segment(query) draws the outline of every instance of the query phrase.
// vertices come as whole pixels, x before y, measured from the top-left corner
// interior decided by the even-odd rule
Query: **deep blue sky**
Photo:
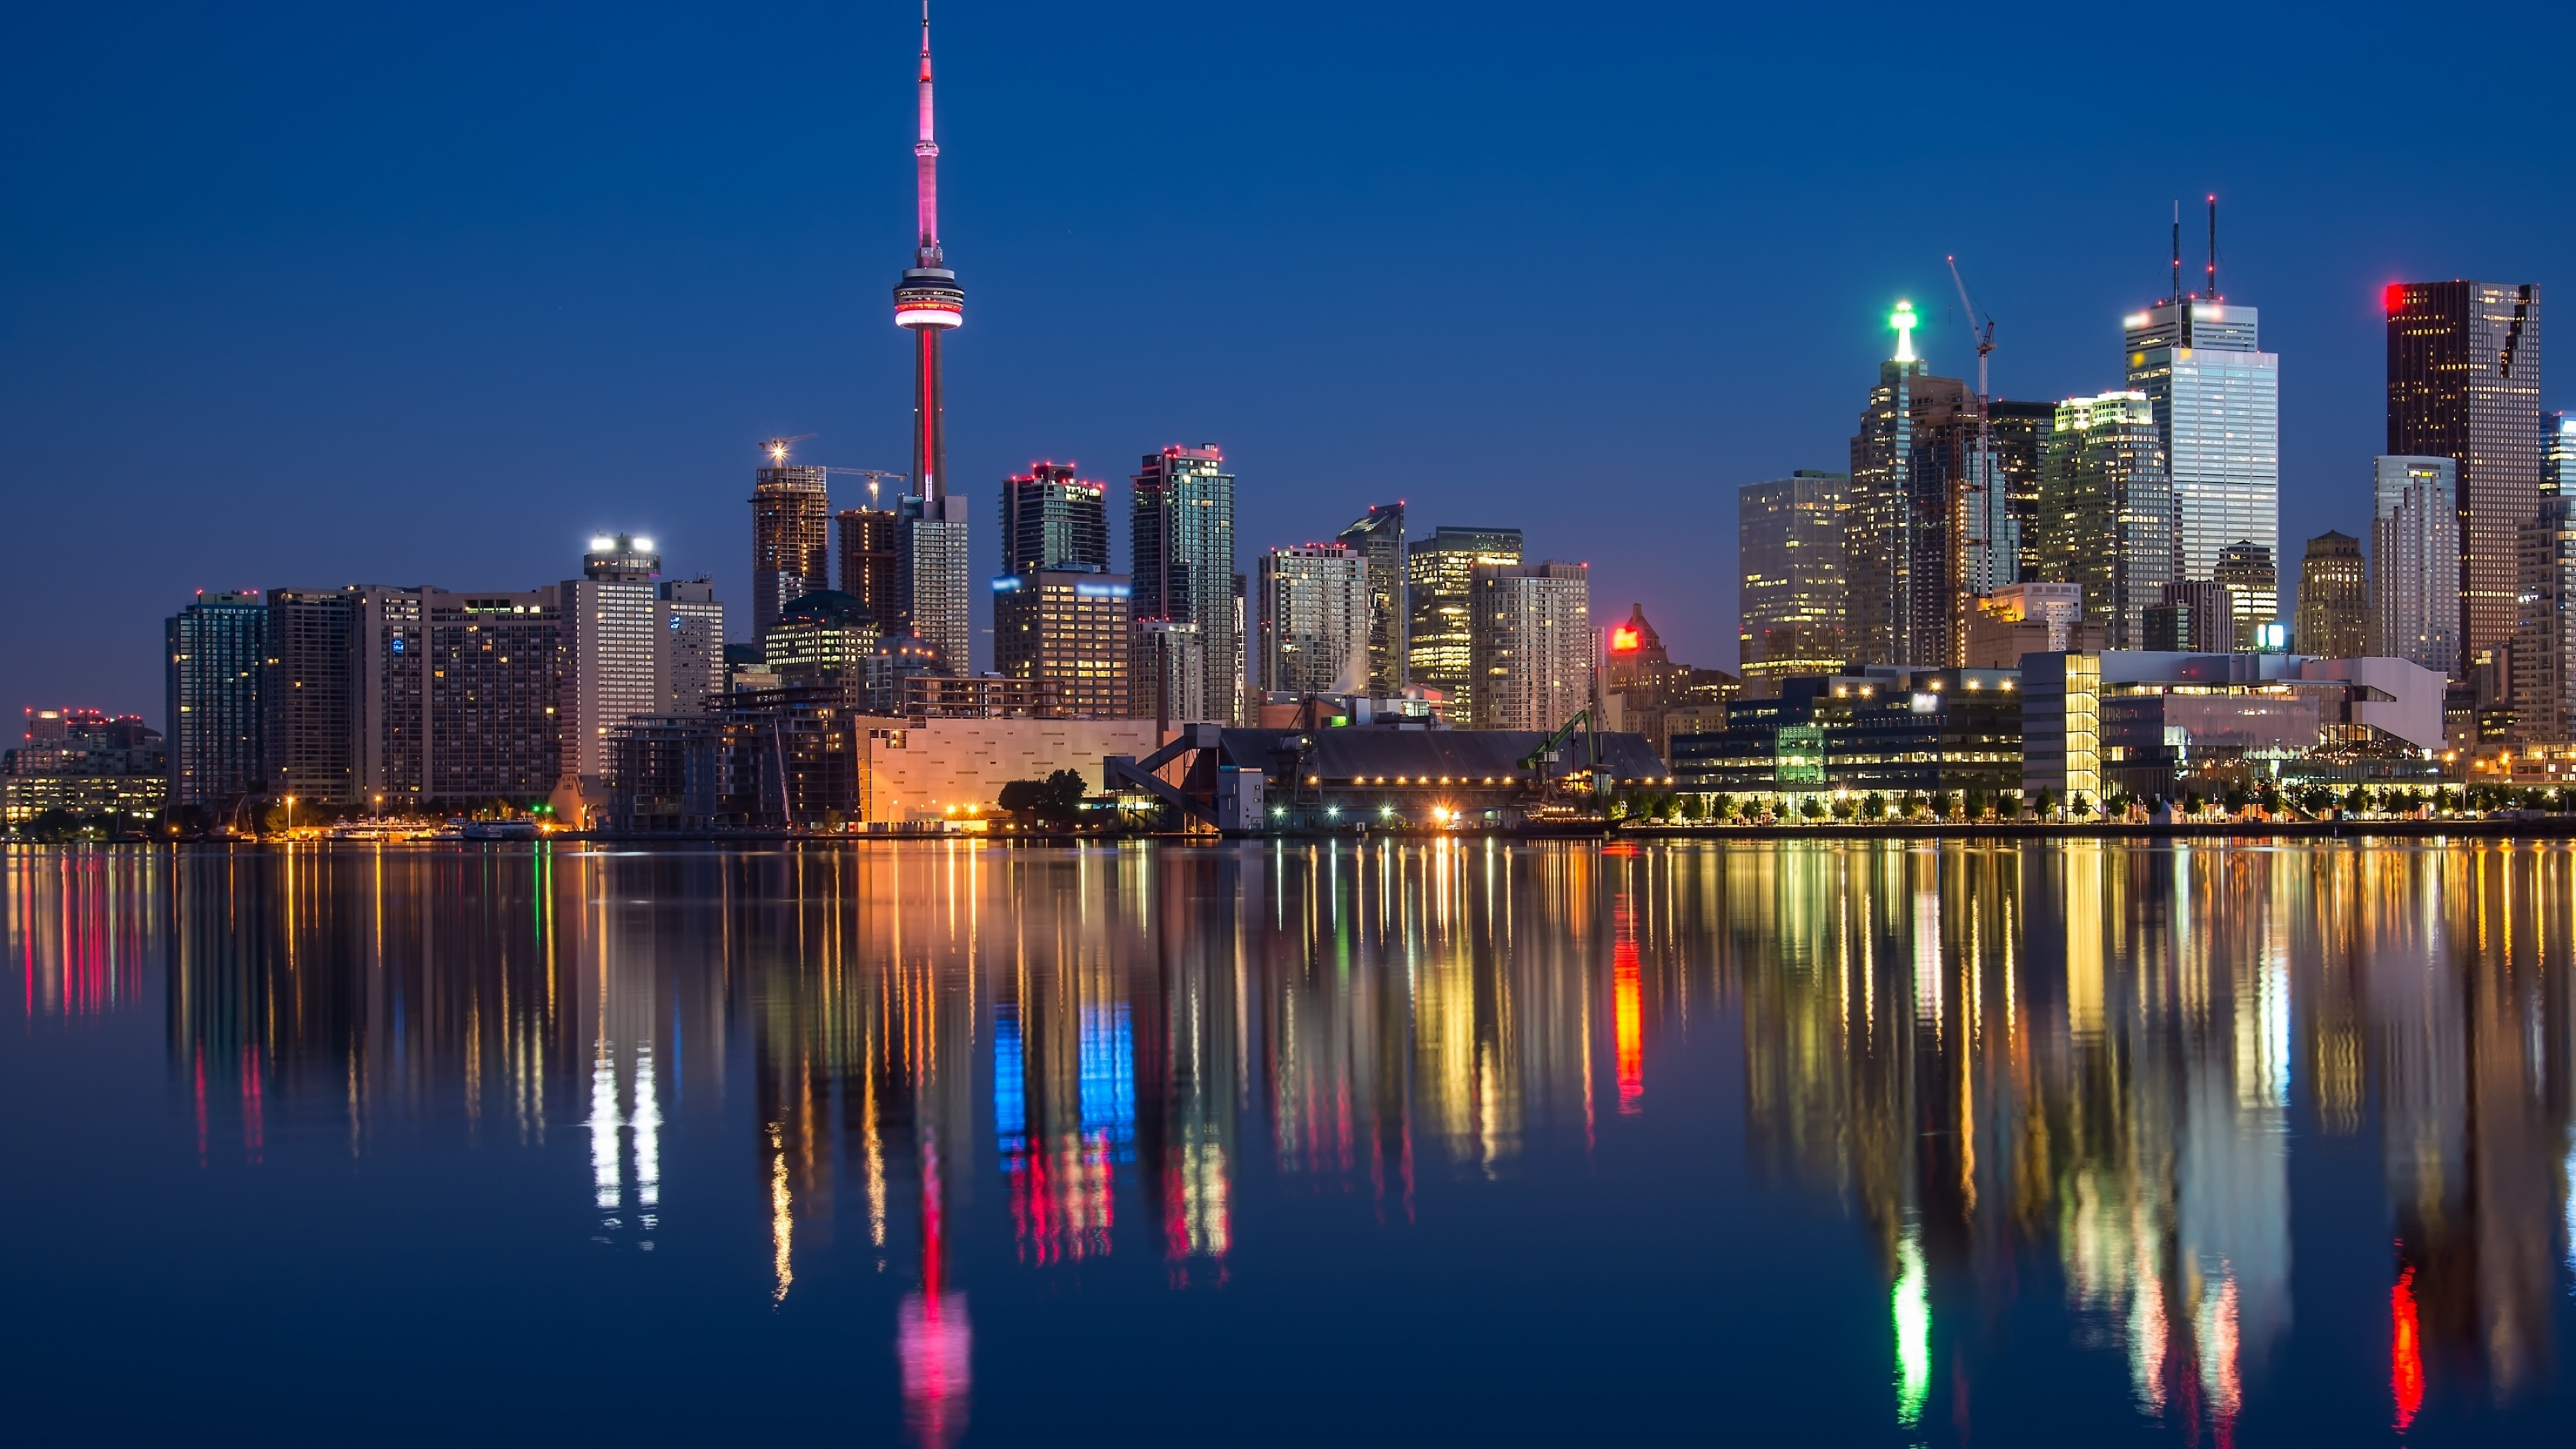
[[[1243,551],[1330,535],[1374,500],[1407,498],[1415,521],[1521,525],[1536,555],[1589,560],[1599,614],[1642,600],[1680,657],[1733,660],[1733,489],[1798,466],[1839,468],[1897,296],[1926,313],[1922,344],[1944,371],[1973,366],[1941,259],[1954,251],[1998,327],[1997,392],[2048,399],[2118,380],[2118,316],[2159,289],[2171,199],[2221,194],[2224,290],[2256,306],[2283,365],[2284,539],[2365,522],[2368,459],[2382,446],[2379,286],[2401,275],[2538,280],[2565,298],[2576,116],[2553,67],[2574,38],[2565,7],[2226,6],[2155,14],[2117,7],[1064,5],[947,0],[938,12],[945,234],[970,300],[950,361],[955,475],[970,482],[981,575],[998,478],[1042,455],[1118,480],[1161,443],[1218,441],[1237,467]],[[748,596],[747,490],[761,437],[814,431],[808,460],[903,468],[907,357],[886,294],[909,249],[912,9],[902,0],[804,6],[15,6],[0,18],[0,559],[0,705],[84,703],[160,716],[159,621],[195,589],[359,581],[523,588],[571,574],[592,531],[623,526],[657,536],[672,574],[712,573],[737,606]],[[2551,407],[2576,403],[2575,343],[2543,384]]]

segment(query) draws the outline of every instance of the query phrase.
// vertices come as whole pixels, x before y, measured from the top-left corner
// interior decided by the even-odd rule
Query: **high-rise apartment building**
[[[1554,731],[1591,702],[1597,645],[1589,614],[1587,566],[1551,561],[1528,565],[1479,563],[1471,567],[1470,592],[1473,722],[1478,728]]]
[[[470,595],[432,592],[422,598],[427,648],[415,670],[424,707],[427,744],[420,793],[426,803],[456,809],[497,799],[521,805],[548,796],[564,772],[566,749],[559,707],[565,671],[563,618],[557,589]]]
[[[899,503],[897,526],[897,607],[901,630],[916,634],[935,648],[947,669],[959,675],[972,674],[973,626],[969,584],[969,543],[965,497],[952,494],[932,500],[908,494]]]
[[[693,580],[668,580],[657,585],[654,625],[655,648],[655,712],[665,715],[692,715],[707,712],[709,696],[723,693],[725,685],[725,606],[715,598],[711,581],[703,577]]]
[[[1194,683],[1175,679],[1157,691],[1165,703],[1192,703],[1204,714],[1171,713],[1169,717],[1231,721],[1239,717],[1245,682],[1245,652],[1235,552],[1235,477],[1223,470],[1222,452],[1213,444],[1200,447],[1169,446],[1144,458],[1131,491],[1132,587],[1141,650],[1149,648],[1153,658],[1137,657],[1132,672],[1142,690],[1152,673],[1193,654],[1202,677]],[[1174,650],[1166,632],[1149,641],[1144,632],[1151,623],[1196,626],[1196,646]]]
[[[319,804],[356,804],[360,793],[357,636],[361,604],[357,590],[271,589],[268,598],[268,648],[261,685],[264,792]]]
[[[1409,681],[1409,612],[1406,595],[1405,504],[1401,502],[1372,506],[1364,516],[1341,531],[1336,541],[1354,550],[1366,564],[1369,605],[1367,628],[1367,690],[1373,697],[1392,698],[1401,695]]]
[[[1222,720],[1219,703],[1209,697],[1208,637],[1197,623],[1139,616],[1133,618],[1134,646],[1130,675],[1132,706],[1137,718],[1156,718],[1159,728],[1177,722]]]
[[[2102,625],[2109,649],[2146,648],[2146,611],[2163,601],[2163,586],[2177,581],[2174,495],[2149,397],[2131,390],[2058,403],[2052,426],[2032,558],[2042,581],[2081,584],[2086,618]]]
[[[2523,529],[2519,625],[2509,658],[2509,684],[2516,739],[2527,745],[2562,745],[2576,742],[2576,494],[2558,491],[2555,471],[2548,475],[2536,518]]]
[[[2376,460],[2371,570],[2373,654],[2402,659],[2457,679],[2462,671],[2459,526],[2455,461],[2441,456],[2382,456]]]
[[[1443,716],[1455,724],[1475,719],[1471,587],[1473,569],[1480,565],[1518,565],[1523,558],[1523,538],[1519,529],[1438,526],[1429,537],[1410,543],[1407,558],[1409,684],[1441,691]]]
[[[883,631],[895,628],[900,617],[898,575],[900,556],[896,510],[871,507],[840,510],[835,516],[837,536],[837,590],[858,599]]]
[[[2124,318],[2128,388],[2147,398],[2173,496],[2179,580],[2213,579],[2223,551],[2240,542],[2258,545],[2279,559],[2278,356],[2260,350],[2258,309],[2202,296],[2165,301]]]
[[[2361,657],[2370,653],[2370,600],[2367,570],[2360,539],[2332,530],[2307,541],[2299,580],[2294,647],[2301,654],[2329,658]]]
[[[257,592],[200,593],[165,625],[167,751],[170,805],[221,810],[263,789],[261,682],[268,651],[268,609]]]
[[[2029,556],[2042,489],[2048,436],[2053,428],[2055,403],[1992,399],[1988,403],[1990,441],[1993,453],[1993,467],[2018,545],[2015,554],[2017,581],[2036,581],[2035,563]]]
[[[2252,651],[2263,644],[2265,626],[2276,623],[2280,617],[2278,571],[2271,549],[2253,541],[2239,541],[2223,549],[2211,578],[2228,588],[2233,618],[2233,650]]]
[[[2522,532],[2538,515],[2544,463],[2540,429],[2541,301],[2539,285],[2453,281],[2389,284],[2384,297],[2387,320],[2387,453],[2393,457],[2450,459],[2455,470],[2459,578],[2457,639],[2462,659],[2441,668],[2461,679],[2510,644],[2520,619]]]
[[[1260,689],[1273,692],[1317,695],[1362,693],[1369,687],[1371,587],[1366,559],[1353,547],[1337,543],[1270,548],[1259,558],[1257,582],[1258,651],[1257,676]]]
[[[995,653],[997,671],[1006,678],[1041,685],[1053,708],[1070,718],[1127,718],[1134,702],[1129,676],[1133,663],[1133,594],[1131,578],[1090,568],[1033,568],[994,580]]]
[[[1795,675],[1836,673],[1849,662],[1844,536],[1848,515],[1847,474],[1797,469],[1789,478],[1746,484],[1739,489],[1739,559],[1741,571],[1739,669],[1748,696],[1776,697],[1779,679]]]
[[[1023,575],[1045,569],[1073,569],[1104,572],[1111,566],[1104,483],[1079,479],[1073,466],[1038,462],[1028,474],[1005,478],[1001,497],[1002,575]]]
[[[753,510],[753,625],[755,638],[763,637],[784,606],[806,592],[827,587],[830,513],[827,471],[823,466],[787,463],[788,440],[773,439],[768,446],[771,463],[756,470]]]
[[[1892,320],[1900,336],[1895,356],[1883,362],[1852,439],[1844,566],[1851,663],[1949,665],[1964,645],[1965,622],[1991,540],[1979,537],[1990,525],[1997,499],[1982,487],[1989,470],[1977,450],[1978,399],[1957,379],[1933,377],[1911,347],[1915,313],[1902,302]]]
[[[638,717],[658,713],[661,703],[656,625],[661,612],[657,581],[661,561],[650,539],[622,534],[592,538],[580,578],[563,582],[558,593],[562,619],[563,683],[560,705],[564,773],[595,780],[606,777],[611,733]]]

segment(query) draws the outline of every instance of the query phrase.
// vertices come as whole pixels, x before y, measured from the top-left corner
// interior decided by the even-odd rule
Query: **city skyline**
[[[1030,456],[1114,458],[1182,439],[1218,440],[1241,469],[1242,553],[1317,536],[1385,497],[1407,496],[1416,532],[1458,517],[1520,525],[1539,555],[1590,559],[1602,600],[1642,600],[1682,657],[1728,662],[1735,630],[1732,493],[1738,484],[1841,463],[1851,398],[1886,345],[1876,321],[1896,296],[1914,301],[1932,373],[1965,377],[1974,359],[1939,263],[1952,250],[1998,328],[1993,394],[2043,402],[2116,386],[2116,319],[2162,294],[2163,209],[2214,188],[2230,206],[2226,291],[2258,299],[2283,368],[2282,539],[2366,530],[2368,459],[2381,451],[2378,289],[2391,280],[2500,275],[2549,285],[2554,201],[2453,226],[2314,205],[2316,182],[2254,155],[2244,136],[2183,128],[2154,159],[2088,182],[2035,226],[1930,199],[1897,225],[1854,226],[1847,196],[1803,192],[1835,234],[1805,257],[1773,240],[1726,240],[1789,287],[1715,287],[1674,264],[1690,224],[1640,211],[1653,178],[1702,154],[1657,101],[1629,95],[1611,101],[1633,143],[1604,205],[1680,319],[1726,314],[1756,328],[1796,316],[1794,344],[1752,373],[1676,351],[1661,322],[1639,325],[1619,382],[1610,447],[1539,418],[1601,401],[1561,325],[1527,308],[1495,360],[1493,324],[1456,312],[1467,283],[1539,255],[1578,254],[1556,222],[1530,222],[1458,255],[1463,274],[1402,305],[1418,334],[1324,369],[1313,330],[1279,308],[1312,285],[1306,270],[1239,270],[1304,242],[1304,226],[1248,250],[1236,224],[1267,207],[1267,184],[1340,198],[1405,179],[1443,200],[1394,206],[1390,224],[1415,240],[1456,241],[1471,205],[1417,159],[1380,162],[1356,179],[1306,174],[1289,133],[1228,110],[1218,129],[1253,144],[1230,173],[1164,126],[1107,188],[1126,206],[1142,186],[1216,175],[1215,228],[1156,228],[1154,249],[1181,281],[1159,301],[1176,324],[1217,327],[1234,368],[1177,367],[1136,349],[1096,258],[1137,226],[1084,207],[1034,231],[1014,221],[1068,199],[1043,158],[1139,120],[1123,101],[1047,136],[1005,98],[1030,69],[1126,46],[1149,54],[1222,38],[1222,20],[1151,14],[1112,34],[1073,37],[1046,15],[989,11],[942,18],[942,80],[952,92],[950,232],[974,238],[979,362],[955,362],[958,493],[990,488]],[[576,204],[504,195],[479,214],[497,237],[528,239],[524,257],[482,257],[515,307],[552,276],[561,320],[464,350],[458,322],[435,314],[462,272],[404,252],[380,293],[329,265],[292,284],[279,319],[223,328],[254,278],[300,249],[263,210],[311,155],[290,146],[208,234],[149,217],[106,254],[72,255],[63,235],[8,234],[22,291],[1,463],[22,485],[30,521],[4,585],[56,626],[0,644],[0,677],[24,705],[76,700],[151,713],[161,693],[145,641],[193,589],[552,575],[565,548],[597,532],[650,532],[684,575],[705,571],[746,616],[756,593],[739,570],[741,473],[760,437],[818,432],[801,456],[851,466],[903,465],[910,362],[886,331],[873,263],[900,233],[884,159],[916,11],[882,6],[860,17],[794,21],[856,86],[850,116],[789,111],[726,124],[725,143],[777,146],[753,173],[774,179],[787,152],[834,163],[787,194],[822,199],[829,244],[789,243],[774,283],[747,287],[722,227],[696,262],[620,250],[603,276],[569,283],[548,268],[601,186],[576,177]],[[1365,92],[1422,145],[1461,140],[1431,109],[1454,87],[1537,57],[1536,15],[1502,13],[1447,70],[1376,63]],[[110,556],[33,542],[62,536],[86,471],[131,473],[148,521],[118,552],[148,587],[74,616],[54,603]],[[409,167],[298,204],[351,225],[350,258],[403,251],[383,223],[451,190],[484,138],[473,134]],[[78,196],[77,157],[182,204],[199,163],[181,142],[163,159],[125,132],[81,132],[37,159],[35,196]],[[645,308],[671,340],[607,330],[672,380],[617,398],[634,365],[569,338],[642,269],[678,292]],[[1557,195],[1565,162],[1525,122],[1497,122],[1464,161],[1505,175],[1503,197]],[[1251,88],[1340,123],[1339,101],[1297,91],[1293,63],[1320,54],[1322,28],[1285,35],[1279,57],[1240,56]],[[705,183],[617,151],[656,248],[696,235],[657,210]],[[1674,45],[1647,63],[1669,79],[1715,64],[1700,22],[1653,14],[1644,24]],[[1106,349],[1092,379],[1026,371],[1045,332],[1086,338]],[[2323,81],[2347,40],[2302,40],[2267,108]],[[1633,511],[1567,507],[1579,490],[1641,476],[1634,499],[1675,526],[1637,531]],[[395,460],[320,533],[318,504],[366,451]],[[97,342],[148,320],[158,341],[148,367],[109,366]],[[1431,52],[1423,15],[1390,17],[1381,39],[1399,63]],[[139,284],[75,333],[64,306],[131,272]],[[611,38],[678,66],[673,40],[646,20]],[[1387,360],[1455,370],[1473,386],[1385,381]],[[407,137],[409,123],[326,93],[380,141]],[[2528,147],[2460,166],[2532,165],[2563,123],[2540,123]],[[199,40],[248,67],[255,21]],[[327,386],[312,357],[378,357]],[[366,41],[342,29],[285,48],[293,56]],[[542,143],[563,145],[579,127],[552,111],[538,118]],[[79,21],[56,20],[28,54],[78,41]],[[214,129],[258,131],[258,114],[217,105]],[[2305,145],[2309,157],[2364,155],[2358,136]],[[989,529],[973,529],[973,578],[992,575]],[[1738,166],[1756,199],[1794,185]],[[179,59],[145,44],[130,62],[148,74]],[[778,252],[775,221],[728,222]],[[420,73],[484,63],[432,50]],[[1838,122],[1818,122],[1799,150],[1829,145]],[[1349,470],[1403,448],[1401,471]],[[673,367],[678,345],[723,362]]]

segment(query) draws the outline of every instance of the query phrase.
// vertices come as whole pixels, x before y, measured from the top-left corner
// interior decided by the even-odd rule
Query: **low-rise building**
[[[1673,773],[1686,791],[1762,796],[1838,791],[1881,794],[2008,793],[2020,789],[2022,770],[2022,703],[2018,670],[1872,666],[1858,672],[1781,679],[1776,699],[1739,699],[1727,707],[1722,730],[1673,736]]]
[[[23,744],[0,755],[0,817],[15,826],[56,810],[83,821],[104,817],[128,829],[146,824],[165,806],[169,787],[168,758],[161,733],[146,726],[138,715],[109,716],[94,709],[28,710]]]

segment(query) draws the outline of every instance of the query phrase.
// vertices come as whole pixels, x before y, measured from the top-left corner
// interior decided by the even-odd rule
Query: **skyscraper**
[[[2178,241],[2175,295],[2123,320],[2128,388],[2147,397],[2173,492],[2180,580],[2213,579],[2221,553],[2233,543],[2253,543],[2279,559],[2278,356],[2260,350],[2259,311],[2216,297],[2214,257],[2210,273],[2211,295],[2181,295]]]
[[[1553,731],[1591,703],[1596,642],[1589,615],[1588,568],[1582,564],[1550,561],[1532,565],[1478,563],[1471,567],[1470,597],[1474,724],[1479,728]]]
[[[711,581],[703,577],[693,580],[669,580],[658,584],[654,618],[655,654],[655,712],[667,715],[693,715],[707,712],[706,697],[724,691],[725,606],[715,598]]]
[[[2543,466],[2539,421],[2540,286],[2456,281],[2390,284],[2383,295],[2387,317],[2387,453],[2393,457],[2447,457],[2455,467],[2458,549],[2459,662],[2439,667],[2459,679],[2510,643],[2519,618],[2521,532],[2538,514]]]
[[[2519,623],[2510,659],[2510,686],[2517,738],[2526,745],[2576,742],[2576,427],[2562,411],[2541,414],[2542,493],[2536,518],[2523,529]]]
[[[1365,558],[1349,545],[1337,543],[1279,547],[1266,551],[1258,560],[1257,599],[1259,649],[1257,679],[1262,690],[1298,694],[1352,694],[1367,690],[1369,671],[1368,631],[1371,587]]]
[[[949,667],[960,674],[972,673],[972,626],[965,499],[949,488],[944,413],[943,335],[962,323],[963,292],[945,261],[937,220],[937,166],[928,3],[924,0],[918,85],[917,196],[918,241],[914,261],[894,290],[895,323],[916,337],[912,489],[899,504],[897,526],[897,586],[900,623],[936,647]]]
[[[2149,398],[2134,390],[2066,400],[2058,405],[2051,432],[2033,556],[2041,581],[2081,584],[2086,618],[2102,624],[2110,649],[2145,648],[2147,609],[2164,602],[2163,585],[2176,581],[2174,496]]]
[[[896,510],[875,507],[873,501],[869,507],[845,509],[836,514],[838,559],[837,590],[860,600],[882,632],[898,627],[898,572],[900,556]]]
[[[165,624],[169,784],[168,803],[219,810],[262,790],[261,677],[267,652],[268,608],[256,592],[201,593]]]
[[[559,586],[564,653],[561,700],[562,766],[566,775],[600,780],[606,776],[610,733],[635,717],[655,714],[660,706],[657,629],[659,557],[650,539],[620,534],[593,538],[583,561],[583,576]]]
[[[1932,377],[1912,348],[1911,333],[1918,320],[1909,303],[1900,302],[1891,322],[1898,334],[1896,355],[1884,362],[1851,442],[1844,571],[1847,592],[1848,648],[1853,663],[1949,665],[1963,646],[1965,623],[1989,542],[1981,539],[2000,500],[1980,488],[1987,469],[1977,452],[1977,402],[1974,394],[1958,379]]]
[[[1834,673],[1848,662],[1844,537],[1848,517],[1847,474],[1798,469],[1789,478],[1743,485],[1739,490],[1739,555],[1742,578],[1739,667],[1748,695],[1776,697],[1779,679],[1792,675]]]
[[[823,466],[788,463],[789,439],[773,439],[766,445],[770,462],[756,471],[753,510],[753,623],[755,639],[764,636],[785,605],[806,592],[826,588],[830,517],[827,471]]]
[[[2337,531],[2330,531],[2307,541],[2301,569],[2294,646],[2299,653],[2329,658],[2359,657],[2369,653],[2370,608],[2367,572],[2360,539]]]
[[[1132,583],[1130,577],[1091,568],[1031,569],[994,579],[995,665],[1001,675],[1052,686],[1054,704],[1067,718],[1128,718],[1133,699],[1130,678],[1134,653]]]
[[[1408,683],[1408,613],[1406,596],[1405,505],[1401,500],[1391,505],[1376,505],[1339,534],[1337,541],[1355,550],[1366,564],[1369,607],[1367,626],[1368,692],[1374,697],[1391,698],[1400,695]]]
[[[2263,627],[2279,621],[2278,569],[2270,548],[2251,541],[2240,541],[2223,548],[2211,578],[2228,589],[2233,621],[2231,632],[2234,650],[2254,650],[2263,643]]]
[[[1993,466],[2018,545],[2015,556],[2018,581],[2035,581],[2037,577],[2029,551],[2041,495],[2047,438],[2053,426],[2055,403],[1989,399],[1988,404],[1990,438],[1994,456]]]
[[[2373,654],[2402,659],[2457,679],[2462,671],[2460,589],[2459,515],[2453,459],[2434,456],[2382,456],[2376,460],[2371,570]]]
[[[1006,478],[1001,491],[1002,574],[1021,575],[1049,568],[1106,571],[1111,563],[1104,483],[1079,479],[1073,466],[1036,463],[1028,474]]]
[[[1166,702],[1194,704],[1201,713],[1171,712],[1170,719],[1237,719],[1244,687],[1244,645],[1236,586],[1234,476],[1224,471],[1221,450],[1212,444],[1199,447],[1170,446],[1144,457],[1131,491],[1131,546],[1135,616],[1140,632],[1152,624],[1195,626],[1196,644],[1187,649],[1197,681],[1176,680],[1157,692]],[[1182,657],[1161,638],[1152,641],[1156,660],[1137,659],[1132,670],[1141,690],[1151,674]]]
[[[354,804],[358,796],[359,721],[356,635],[360,601],[356,590],[272,589],[269,594],[268,647],[261,686],[264,791],[315,803]]]
[[[523,805],[548,796],[562,776],[566,750],[559,702],[565,669],[562,612],[557,588],[474,594],[428,592],[422,599],[427,648],[414,667],[426,722],[420,794],[427,802],[452,809],[496,800]]]
[[[1479,564],[1518,565],[1523,557],[1522,533],[1517,529],[1438,526],[1430,537],[1411,543],[1407,554],[1408,682],[1443,692],[1442,715],[1455,724],[1473,720],[1474,699],[1470,588],[1473,568]]]

